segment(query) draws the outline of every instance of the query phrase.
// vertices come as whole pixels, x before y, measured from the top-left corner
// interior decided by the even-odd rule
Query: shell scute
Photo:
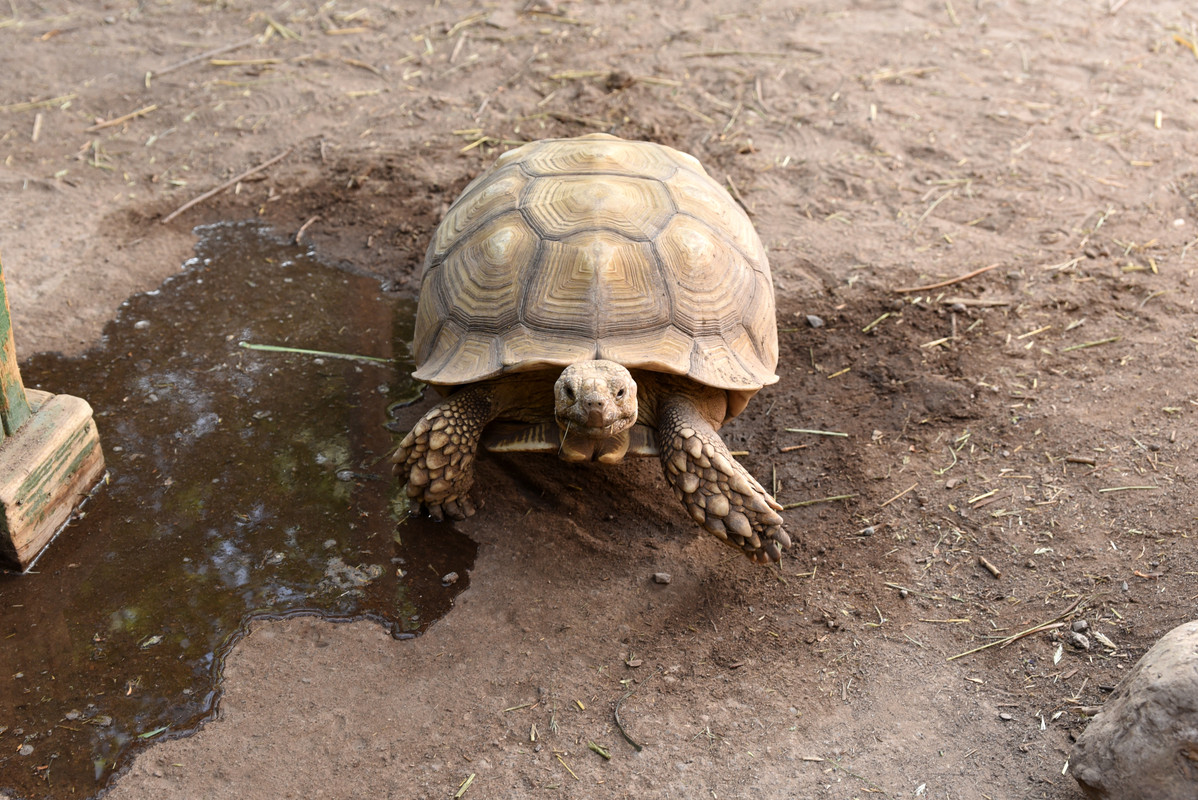
[[[660,181],[628,176],[606,176],[601,181],[592,176],[565,175],[538,178],[531,183],[521,200],[521,208],[535,229],[548,239],[559,239],[573,234],[581,228],[610,230],[631,239],[647,241],[657,235],[675,213],[668,191]]]
[[[608,230],[586,230],[563,241],[545,241],[536,273],[525,289],[521,321],[533,328],[544,331],[568,331],[593,340],[650,327],[662,327],[670,323],[669,295],[662,275],[655,265],[652,250],[647,243],[630,240]]]
[[[530,181],[517,166],[482,175],[467,187],[438,226],[429,247],[427,265],[436,265],[455,243],[497,215],[515,207],[520,193]]]
[[[447,315],[468,327],[497,335],[518,321],[520,298],[512,287],[525,285],[539,245],[539,239],[530,231],[520,213],[513,211],[491,220],[489,224],[476,228],[471,234],[455,244],[435,273],[439,278],[441,297],[448,308]]]

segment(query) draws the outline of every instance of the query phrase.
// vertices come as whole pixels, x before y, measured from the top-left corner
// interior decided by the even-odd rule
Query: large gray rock
[[[1159,640],[1138,662],[1077,741],[1070,758],[1070,770],[1088,796],[1105,800],[1195,800],[1198,796],[1198,620],[1178,626]]]

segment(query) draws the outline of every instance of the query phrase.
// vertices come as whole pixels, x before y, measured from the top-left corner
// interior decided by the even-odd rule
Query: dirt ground
[[[276,2],[14,2],[0,26],[0,242],[20,352],[86,350],[126,295],[154,288],[190,255],[194,224],[257,217],[313,243],[325,258],[414,292],[430,230],[459,189],[511,142],[599,130],[666,143],[696,154],[751,212],[774,267],[782,348],[779,376],[725,432],[744,463],[786,503],[823,500],[784,513],[795,544],[778,569],[756,567],[696,530],[649,462],[591,471],[536,457],[482,459],[482,512],[457,527],[481,545],[468,588],[448,615],[415,641],[393,641],[374,623],[332,624],[306,619],[256,624],[229,659],[219,715],[196,735],[152,746],[114,786],[110,798],[441,797],[1081,798],[1065,768],[1072,737],[1133,662],[1165,631],[1196,616],[1195,433],[1198,318],[1192,281],[1198,262],[1198,14],[1183,0],[755,2]],[[162,225],[165,215],[211,188],[286,151],[284,159]],[[1089,651],[1053,639],[1076,618],[1091,624]],[[1054,619],[1067,626],[948,659]],[[904,292],[991,268],[938,289]]]

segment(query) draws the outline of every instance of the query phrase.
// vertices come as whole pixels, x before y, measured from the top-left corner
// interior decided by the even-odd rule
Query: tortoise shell
[[[772,280],[764,249],[746,214],[692,156],[658,144],[622,140],[604,133],[569,139],[541,140],[510,151],[464,189],[436,230],[427,252],[415,324],[415,379],[443,387],[474,383],[507,373],[541,370],[593,359],[608,359],[628,368],[680,375],[729,392],[729,418],[740,412],[756,390],[775,381],[778,351]]]

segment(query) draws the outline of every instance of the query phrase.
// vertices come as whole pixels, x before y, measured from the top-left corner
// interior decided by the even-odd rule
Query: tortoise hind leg
[[[436,519],[463,519],[472,515],[476,509],[468,494],[473,482],[473,464],[483,429],[498,413],[493,387],[484,384],[472,386],[453,394],[427,412],[404,438],[392,458],[394,475],[406,478],[406,494]]]
[[[658,436],[661,459],[667,480],[692,517],[711,533],[741,550],[754,562],[763,563],[779,560],[783,549],[789,547],[790,541],[778,512],[782,509],[750,473],[736,461],[712,425],[687,397],[675,396],[663,401],[658,412]]]

